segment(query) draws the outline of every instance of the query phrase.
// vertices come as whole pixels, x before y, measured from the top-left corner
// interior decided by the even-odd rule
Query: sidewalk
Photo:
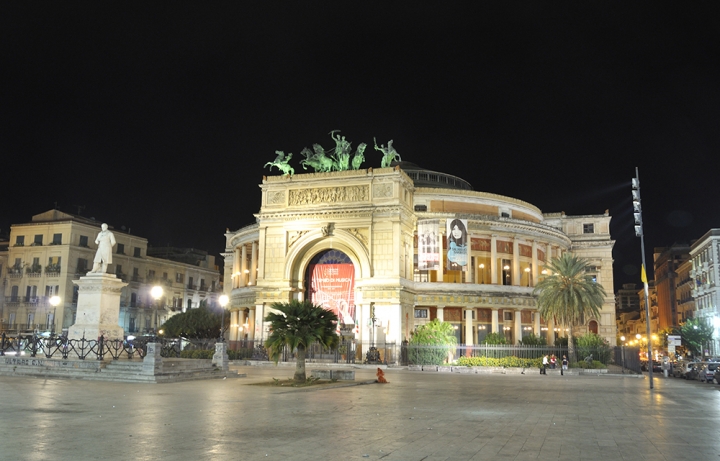
[[[152,385],[10,377],[0,377],[0,400],[2,404],[0,451],[2,459],[23,460],[320,460],[490,460],[497,459],[626,460],[717,459],[713,441],[720,439],[720,386],[674,379],[655,380],[655,390],[648,390],[648,380],[530,374],[523,375],[439,373],[384,369],[389,384],[359,385],[325,389],[254,386],[248,384],[288,378],[295,371],[289,367],[235,367],[248,378]],[[374,379],[375,369],[355,369],[357,382]]]

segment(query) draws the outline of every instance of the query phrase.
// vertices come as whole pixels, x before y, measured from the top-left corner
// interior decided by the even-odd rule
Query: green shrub
[[[209,350],[186,350],[181,351],[180,356],[181,358],[202,359],[212,359],[215,352],[215,349]],[[229,360],[240,360],[252,358],[253,352],[253,348],[245,348],[238,350],[228,350],[227,352]]]
[[[520,358],[513,356],[508,356],[500,358],[487,357],[483,356],[479,357],[467,357],[463,356],[458,358],[456,362],[457,366],[469,366],[507,367],[526,368],[541,368],[542,360],[541,358],[529,359]]]
[[[606,364],[610,362],[612,357],[612,351],[608,342],[600,335],[592,333],[587,333],[576,338],[575,339],[575,345],[578,359],[583,359],[592,355],[593,359]]]
[[[408,344],[408,359],[410,364],[433,365],[442,365],[446,360],[449,352],[453,350],[456,343],[456,338],[452,324],[435,319],[428,323],[420,326],[414,331]]]
[[[530,333],[522,338],[522,340],[520,340],[520,344],[528,346],[529,345],[540,345],[544,346],[547,345],[546,339],[541,336],[537,336],[533,333]]]
[[[569,368],[588,369],[604,369],[608,367],[601,362],[597,360],[593,360],[589,365],[586,361],[578,362],[572,362],[569,364]]]
[[[508,343],[504,335],[500,333],[495,332],[491,332],[486,335],[481,344],[498,345],[503,345]]]

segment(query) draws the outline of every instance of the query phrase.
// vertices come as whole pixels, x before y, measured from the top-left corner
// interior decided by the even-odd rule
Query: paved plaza
[[[656,378],[654,391],[648,389],[648,379],[605,377],[518,375],[415,372],[399,369],[385,370],[389,384],[350,385],[346,387],[298,389],[247,385],[292,376],[292,367],[235,367],[249,377],[152,385],[0,376],[0,459],[5,460],[398,460],[418,461],[559,459],[564,460],[641,460],[718,459],[717,445],[720,438],[720,385]],[[374,379],[374,369],[357,369],[357,382]]]

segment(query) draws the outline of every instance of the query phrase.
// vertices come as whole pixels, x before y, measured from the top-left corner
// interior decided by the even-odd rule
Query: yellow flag
[[[645,265],[641,265],[641,280],[643,283],[647,283],[647,279],[646,272],[644,266]]]

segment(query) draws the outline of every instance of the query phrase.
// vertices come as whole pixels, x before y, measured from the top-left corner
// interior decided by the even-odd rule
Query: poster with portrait
[[[464,271],[468,271],[469,251],[467,225],[467,220],[457,219],[448,219],[446,228],[447,242],[447,255],[446,266],[447,270]]]
[[[313,304],[320,305],[336,314],[340,324],[353,325],[355,316],[354,293],[354,264],[316,264],[311,270],[311,300]]]
[[[418,270],[440,270],[440,242],[438,221],[434,220],[424,220],[418,222]]]

